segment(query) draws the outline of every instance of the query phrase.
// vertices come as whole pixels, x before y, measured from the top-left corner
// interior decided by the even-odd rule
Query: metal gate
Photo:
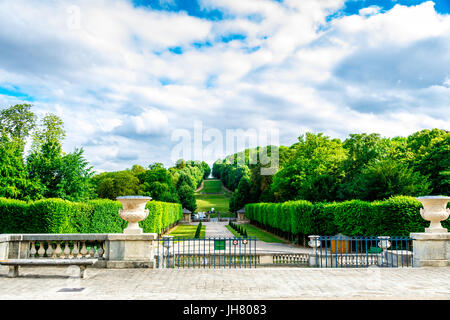
[[[376,237],[356,237],[334,236],[311,236],[312,238],[309,244],[313,248],[313,252],[310,254],[313,259],[312,265],[317,267],[336,268],[367,267],[375,266],[378,267],[414,267],[413,252],[413,242],[411,238],[407,237],[380,236]]]
[[[180,237],[163,237],[156,240],[155,257],[155,267],[160,269],[165,268],[255,268],[257,263],[256,248],[256,238],[219,238],[221,237],[213,238],[196,239]]]

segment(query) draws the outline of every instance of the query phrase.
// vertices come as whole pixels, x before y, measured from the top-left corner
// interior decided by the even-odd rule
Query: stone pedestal
[[[0,235],[0,260],[6,260],[8,257],[9,249],[9,237]]]
[[[450,266],[450,233],[411,233],[410,235],[413,240],[413,252],[414,266],[421,267],[446,267]]]
[[[137,235],[127,234],[109,234],[106,243],[106,257],[107,261],[106,266],[108,268],[154,268],[154,241],[157,237],[157,233],[145,233]]]

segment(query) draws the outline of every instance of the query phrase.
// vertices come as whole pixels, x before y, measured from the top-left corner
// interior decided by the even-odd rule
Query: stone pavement
[[[0,300],[15,299],[86,299],[90,300],[139,299],[157,299],[161,300],[184,299],[192,300],[237,299],[263,300],[268,299],[437,299],[450,300],[450,268],[401,268],[383,269],[379,268],[355,269],[282,268],[230,269],[178,269],[174,270],[132,269],[88,269],[89,278],[84,280],[68,276],[76,273],[75,267],[65,268],[21,268],[21,276],[17,278],[7,278],[8,267],[0,267]],[[85,288],[77,292],[59,292],[65,288]]]
[[[205,223],[201,223],[206,226],[206,230],[205,235],[206,238],[212,238],[219,237],[224,238],[224,237],[228,238],[232,238],[235,236],[224,226],[228,224],[228,222],[203,222]]]

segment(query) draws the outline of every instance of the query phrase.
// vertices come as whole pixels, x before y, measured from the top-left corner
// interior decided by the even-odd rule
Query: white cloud
[[[405,135],[426,127],[448,128],[448,120],[450,59],[450,16],[437,14],[431,1],[411,7],[398,5],[384,13],[377,7],[364,8],[356,15],[340,17],[327,22],[326,17],[344,6],[344,0],[286,0],[281,3],[267,0],[222,0],[200,1],[204,8],[223,10],[225,20],[212,21],[189,16],[185,13],[158,11],[132,6],[128,0],[72,1],[70,5],[79,8],[79,28],[67,28],[75,11],[67,12],[68,2],[53,0],[39,1],[30,6],[26,0],[0,1],[0,88],[17,88],[36,98],[37,113],[56,112],[62,116],[67,130],[66,151],[84,145],[89,160],[100,170],[118,170],[135,163],[147,165],[155,160],[170,165],[171,131],[178,128],[192,129],[195,120],[203,120],[205,127],[223,129],[230,128],[257,128],[266,121],[280,129],[281,144],[294,143],[297,136],[309,130],[343,138],[351,132],[378,132],[384,135]],[[224,43],[217,39],[232,34],[241,34],[246,38]],[[20,99],[0,94],[1,106],[13,104]],[[182,47],[182,55],[169,52],[170,47]],[[193,42],[210,44],[196,49]]]
[[[381,9],[381,7],[375,5],[360,9],[359,12],[360,15],[365,16],[373,15],[379,13]]]

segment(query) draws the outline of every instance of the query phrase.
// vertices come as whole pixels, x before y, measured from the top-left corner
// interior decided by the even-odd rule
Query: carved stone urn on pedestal
[[[450,210],[446,208],[447,204],[450,200],[450,197],[442,196],[428,196],[416,198],[422,203],[424,208],[420,208],[420,213],[423,219],[431,222],[429,228],[425,228],[425,233],[445,233],[449,231],[441,226],[441,221],[446,220],[449,216]]]
[[[119,214],[122,219],[128,221],[128,225],[126,229],[124,229],[124,234],[142,234],[143,232],[142,228],[139,227],[138,223],[148,217],[149,212],[148,209],[145,209],[146,203],[151,200],[151,197],[137,196],[124,196],[122,197],[117,197],[116,199],[123,204],[123,209],[119,209]]]

